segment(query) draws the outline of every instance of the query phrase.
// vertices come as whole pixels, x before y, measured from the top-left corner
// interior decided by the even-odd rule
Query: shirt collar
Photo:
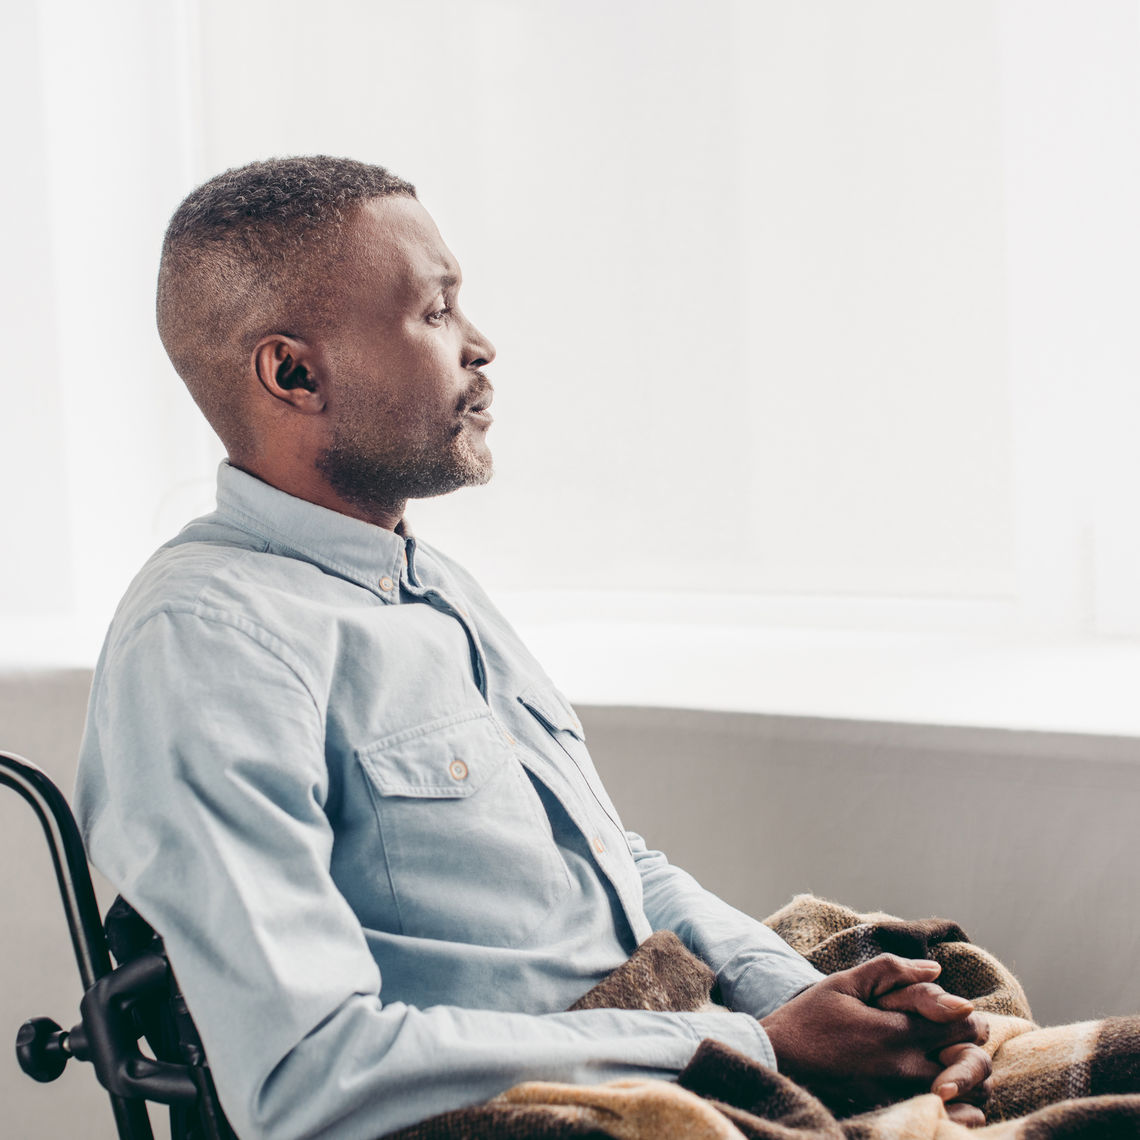
[[[218,468],[217,491],[218,513],[244,530],[268,541],[270,550],[303,559],[361,585],[385,601],[398,602],[400,577],[407,563],[407,549],[414,544],[407,527],[401,522],[399,534],[293,496],[223,461]]]

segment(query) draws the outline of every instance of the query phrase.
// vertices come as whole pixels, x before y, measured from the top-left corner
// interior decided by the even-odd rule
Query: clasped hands
[[[761,1020],[777,1058],[779,1070],[805,1086],[832,1107],[852,1113],[930,1090],[940,1095],[952,1120],[971,1127],[985,1123],[981,1108],[990,1092],[991,1061],[981,1047],[989,1036],[988,1024],[968,1000],[950,994],[934,982],[942,969],[937,962],[882,955],[859,966],[831,974]]]

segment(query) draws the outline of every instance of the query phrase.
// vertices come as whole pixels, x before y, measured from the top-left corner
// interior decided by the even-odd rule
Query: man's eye
[[[450,305],[428,315],[426,319],[431,323],[436,324],[442,323],[447,316],[452,310]]]

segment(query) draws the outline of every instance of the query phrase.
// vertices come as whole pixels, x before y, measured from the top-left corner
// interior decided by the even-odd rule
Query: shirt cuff
[[[728,1003],[733,1009],[745,1012],[759,1019],[785,1004],[813,985],[824,979],[825,975],[805,961],[793,963],[794,968],[784,968],[779,973],[751,971],[738,981],[733,988]]]
[[[688,1026],[700,1040],[712,1038],[773,1070],[778,1070],[776,1056],[765,1031],[757,1020],[747,1013],[724,1012],[684,1014]]]

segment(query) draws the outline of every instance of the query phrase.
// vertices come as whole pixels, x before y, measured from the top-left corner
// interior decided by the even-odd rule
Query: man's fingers
[[[941,965],[931,960],[906,959],[890,954],[883,954],[859,966],[841,972],[851,992],[862,1000],[870,1002],[893,990],[920,983],[933,981],[941,972]],[[832,974],[833,980],[840,975]]]
[[[952,1046],[963,1045],[981,1046],[989,1039],[989,1023],[983,1014],[973,1013],[959,1020],[940,1023],[914,1017],[911,1018],[910,1030],[914,1041],[922,1044],[925,1050],[932,1056]]]
[[[930,1021],[941,1023],[963,1020],[973,1012],[973,1004],[968,1000],[949,993],[934,982],[921,982],[884,993],[874,1003],[881,1009],[916,1014]]]
[[[935,962],[884,955],[853,969],[836,972],[800,994],[761,1020],[782,1071],[826,1097],[831,1091],[858,1102],[880,1103],[927,1089],[944,1089],[940,1096],[965,1121],[976,1115],[966,1110],[983,1097],[989,1062],[977,1045],[989,1035],[983,1016],[962,1008],[933,983],[941,968]]]
[[[981,1109],[964,1103],[955,1103],[946,1105],[946,1111],[951,1120],[958,1124],[970,1128],[982,1127],[985,1123],[985,1116]]]
[[[975,1044],[957,1044],[944,1049],[939,1054],[939,1062],[946,1067],[934,1080],[931,1089],[945,1101],[961,1101],[977,1104],[984,1103],[989,1093],[989,1081],[992,1071],[992,1064],[988,1055]]]

